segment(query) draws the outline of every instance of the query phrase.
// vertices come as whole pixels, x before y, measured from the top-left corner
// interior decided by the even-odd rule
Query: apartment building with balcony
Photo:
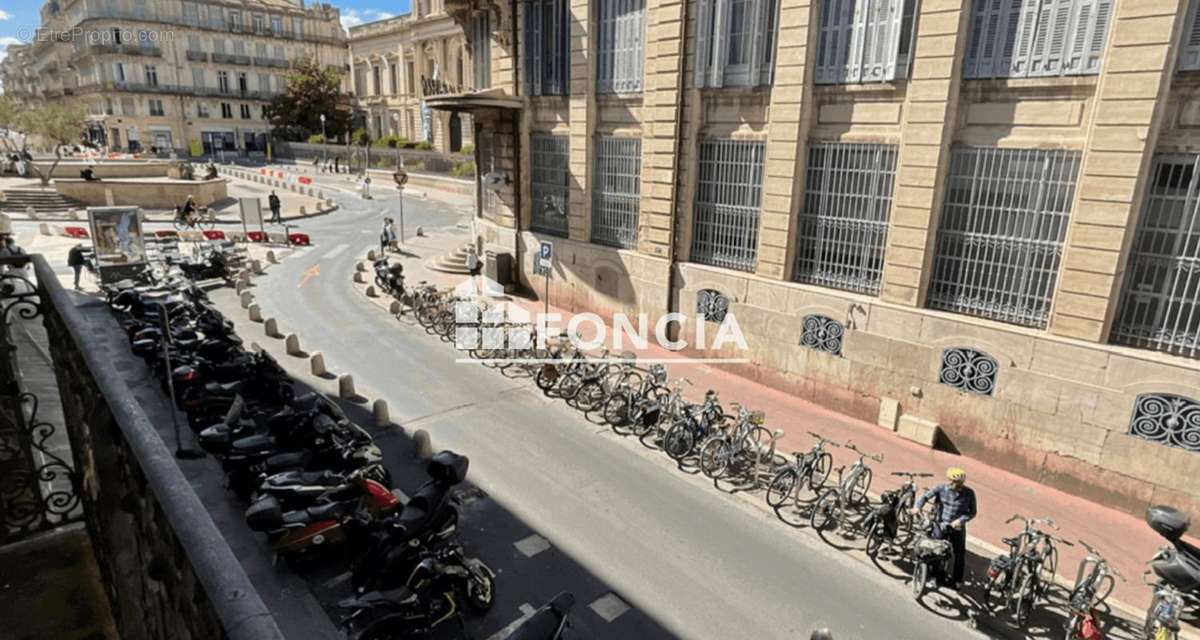
[[[540,293],[533,259],[540,241],[555,243],[550,302],[575,311],[646,313],[651,322],[672,310],[706,318],[709,337],[722,317],[736,317],[750,350],[698,354],[748,358],[727,368],[919,441],[938,427],[937,446],[966,453],[1134,513],[1151,502],[1171,502],[1200,515],[1200,104],[1200,4],[1194,0],[627,0],[447,1],[448,11],[463,26],[487,86],[429,100],[435,108],[474,115],[481,181],[476,224],[481,248],[512,257],[521,284]],[[680,337],[694,343],[696,326],[683,326]]]
[[[37,37],[25,48],[23,76],[35,79],[15,94],[39,99],[83,101],[90,115],[89,139],[112,150],[193,153],[265,153],[270,129],[265,109],[271,97],[283,91],[294,60],[307,57],[346,73],[346,41],[337,8],[324,4],[305,6],[301,0],[253,0],[244,2],[97,0],[48,1],[41,10],[42,23]]]
[[[452,91],[471,86],[469,52],[465,48],[465,36],[461,27],[446,13],[443,0],[416,0],[408,14],[351,27],[349,31],[351,78],[350,88],[358,107],[365,111],[367,128],[374,139],[389,136],[401,136],[412,142],[426,142],[443,152],[457,152],[472,141],[472,126],[467,115],[454,113],[434,113],[423,101],[427,93]]]

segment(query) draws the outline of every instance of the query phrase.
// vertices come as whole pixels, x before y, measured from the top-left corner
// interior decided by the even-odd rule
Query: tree
[[[19,120],[19,115],[21,111],[19,106],[13,97],[8,95],[0,94],[0,130],[9,131],[17,128]]]
[[[322,133],[321,114],[326,115],[325,132],[328,138],[337,138],[349,130],[350,113],[340,107],[340,74],[336,69],[324,67],[311,58],[302,58],[295,63],[293,72],[288,76],[286,92],[273,98],[270,108],[271,117],[270,121],[276,135],[286,140],[302,141]]]
[[[48,184],[57,166],[62,161],[62,147],[79,143],[87,121],[87,113],[82,105],[56,102],[33,105],[22,111],[16,125],[25,135],[26,147],[30,136],[39,138],[44,145],[54,148],[55,158],[48,171],[44,171],[35,164],[30,163],[30,169],[37,174],[43,186]]]

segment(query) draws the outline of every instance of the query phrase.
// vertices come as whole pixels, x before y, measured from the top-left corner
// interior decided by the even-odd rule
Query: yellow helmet
[[[952,467],[946,470],[946,477],[952,481],[962,481],[966,479],[966,472],[962,468],[956,467]]]

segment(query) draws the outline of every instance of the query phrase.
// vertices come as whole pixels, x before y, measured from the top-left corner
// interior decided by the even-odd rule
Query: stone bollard
[[[238,275],[238,281],[244,283],[248,285],[251,279],[251,272],[248,270],[242,270]]]
[[[429,433],[423,429],[418,429],[413,434],[413,443],[417,457],[422,460],[430,460],[433,456],[433,449],[431,439]]]
[[[419,226],[418,226],[415,233],[417,237],[424,237],[424,232],[423,227]]]
[[[365,263],[360,261],[356,263],[356,267],[355,267],[357,272],[366,272],[367,270]]]
[[[402,309],[400,301],[394,299],[389,306],[389,312],[393,315],[398,315],[401,313]]]
[[[305,205],[304,207],[303,205],[299,207],[299,214],[303,216],[303,215],[307,215],[307,211]]]
[[[353,398],[357,396],[355,389],[353,378],[351,374],[343,374],[338,377],[338,388],[339,398],[346,399]]]
[[[320,200],[326,200],[326,197],[324,193],[320,191],[318,191],[316,195],[316,197]]]
[[[312,375],[317,376],[322,376],[326,375],[327,371],[324,360],[323,354],[320,352],[314,352],[310,357],[310,370]]]
[[[370,298],[375,298],[379,296],[374,285],[368,285],[366,288],[366,295]]]
[[[265,272],[261,261],[257,260],[252,260],[251,264],[251,268],[252,272],[256,275],[263,275]]]
[[[39,234],[48,236],[52,235],[48,223],[40,223],[39,228]]]
[[[282,337],[278,329],[278,324],[276,318],[270,317],[264,321],[264,333],[269,337],[277,338]]]
[[[259,305],[255,304],[251,304],[248,308],[249,319],[254,322],[262,322],[263,320],[262,314]]]
[[[277,256],[273,250],[268,250],[266,255],[266,259],[269,264],[278,264],[279,262]]]
[[[73,221],[77,221],[81,220],[81,213],[79,209],[71,209],[69,212],[69,218]]]
[[[384,399],[376,399],[373,404],[373,417],[377,426],[384,426],[390,423],[389,411],[387,403]]]
[[[334,206],[334,202],[332,198],[326,198],[325,202],[327,206],[331,208]]]
[[[242,308],[247,309],[253,303],[254,298],[252,293],[248,291],[240,291],[240,304]]]
[[[248,291],[249,287],[248,283],[243,281],[239,279],[236,281],[235,288],[236,293],[240,296],[244,292]]]
[[[364,273],[360,271],[356,271],[353,276],[353,282],[360,284],[365,284],[366,282]]]
[[[285,350],[288,355],[297,356],[302,356],[298,335],[294,333],[289,333],[285,338]]]
[[[377,252],[373,249],[368,251],[367,260],[373,262],[378,260],[378,256]]]
[[[29,216],[31,220],[36,220],[37,218],[36,212],[33,206],[26,206],[25,213]]]

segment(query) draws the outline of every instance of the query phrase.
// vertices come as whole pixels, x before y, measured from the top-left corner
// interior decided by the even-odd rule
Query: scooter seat
[[[308,465],[312,457],[311,451],[297,451],[281,453],[271,456],[267,461],[268,470],[275,470],[279,472],[296,469],[302,469]]]
[[[329,471],[287,471],[267,477],[264,484],[273,487],[282,487],[296,485],[315,485],[326,486],[338,484],[343,480],[342,476]]]
[[[368,608],[380,606],[387,606],[408,604],[415,601],[418,596],[408,587],[402,586],[395,589],[383,591],[373,591],[356,598],[351,598],[343,601],[338,604],[346,608]]]
[[[233,453],[237,454],[267,449],[275,446],[275,440],[271,436],[260,434],[237,439],[233,442],[231,449]]]
[[[283,517],[285,523],[308,522],[312,522],[336,518],[343,514],[347,509],[347,503],[339,502],[334,502],[305,508],[306,509],[285,513]]]
[[[223,383],[210,382],[205,385],[205,389],[208,393],[216,395],[235,395],[244,385],[244,381],[238,380],[233,382]]]

